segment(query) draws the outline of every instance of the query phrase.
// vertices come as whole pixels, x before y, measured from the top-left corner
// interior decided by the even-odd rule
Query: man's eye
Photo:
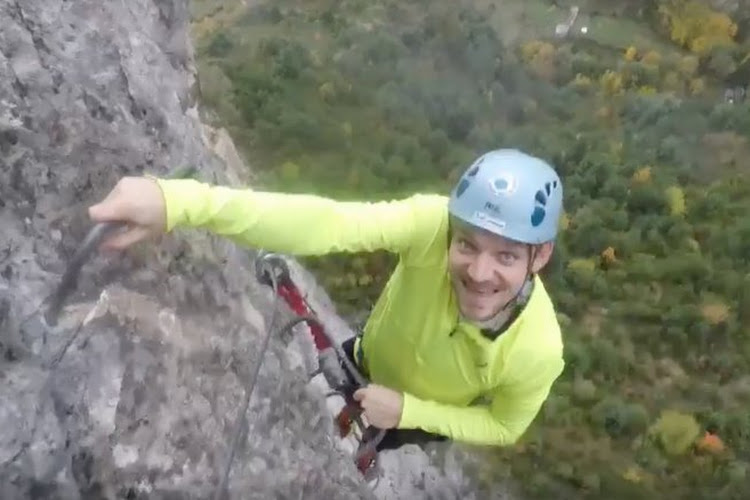
[[[467,251],[472,249],[473,247],[470,242],[462,238],[461,237],[458,241],[459,249]]]
[[[499,257],[500,261],[505,264],[510,264],[514,263],[517,259],[517,257],[515,254],[508,252],[500,252]]]

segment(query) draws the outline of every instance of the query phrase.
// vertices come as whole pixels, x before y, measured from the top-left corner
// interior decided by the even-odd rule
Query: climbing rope
[[[273,265],[272,258],[279,258],[272,254],[265,254],[257,258],[262,264],[260,270],[269,280],[274,293],[274,299],[271,320],[259,352],[259,356],[248,384],[233,435],[228,458],[219,484],[214,495],[214,500],[220,500],[227,491],[228,478],[244,426],[246,422],[246,414],[258,377],[262,363],[269,346],[271,337],[277,335],[291,335],[292,329],[297,325],[306,321],[310,326],[317,325],[330,342],[336,353],[337,357],[353,380],[355,387],[365,387],[368,382],[323,328],[319,319],[312,315],[301,315],[291,320],[276,331],[276,324],[279,307],[279,278]],[[384,430],[370,427],[364,430],[361,445],[354,456],[354,460],[360,470],[364,469],[374,458],[377,446],[382,440],[385,434]],[[335,389],[332,393],[336,393],[347,399],[346,395]]]

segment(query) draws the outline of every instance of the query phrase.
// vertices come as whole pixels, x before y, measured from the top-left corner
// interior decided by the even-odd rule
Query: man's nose
[[[469,276],[473,281],[478,282],[486,281],[491,279],[493,271],[493,263],[491,257],[484,253],[479,253],[468,266],[467,272]]]

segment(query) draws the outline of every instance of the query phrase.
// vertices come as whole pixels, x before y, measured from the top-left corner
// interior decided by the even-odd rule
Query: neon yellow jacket
[[[494,341],[484,338],[475,326],[458,322],[458,311],[447,271],[448,219],[446,196],[418,194],[402,200],[377,202],[342,202],[312,195],[273,193],[208,185],[194,180],[158,180],[166,199],[168,232],[178,226],[204,228],[243,245],[291,255],[318,255],[339,251],[357,252],[384,249],[399,254],[399,262],[377,302],[364,330],[363,350],[371,381],[404,392],[404,404],[399,428],[418,428],[475,444],[509,445],[515,442],[533,421],[563,367],[561,333],[550,298],[538,276],[528,303],[511,327]],[[487,404],[476,403],[481,397]]]

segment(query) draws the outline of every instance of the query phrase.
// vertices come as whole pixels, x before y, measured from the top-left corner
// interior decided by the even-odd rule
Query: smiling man
[[[552,167],[540,159],[517,150],[503,149],[482,154],[465,172],[449,196],[418,194],[402,200],[374,203],[337,201],[313,195],[273,193],[208,185],[194,180],[123,178],[103,201],[89,209],[90,216],[97,221],[117,220],[130,222],[130,230],[107,241],[104,246],[121,250],[145,238],[181,227],[204,228],[243,245],[294,255],[318,255],[339,251],[354,252],[384,249],[398,254],[400,260],[377,302],[360,337],[348,340],[343,348],[373,383],[355,393],[370,424],[389,431],[379,448],[395,448],[405,443],[447,438],[476,444],[507,445],[514,443],[532,423],[564,365],[561,333],[552,303],[538,274],[551,258],[562,209],[562,183]]]

